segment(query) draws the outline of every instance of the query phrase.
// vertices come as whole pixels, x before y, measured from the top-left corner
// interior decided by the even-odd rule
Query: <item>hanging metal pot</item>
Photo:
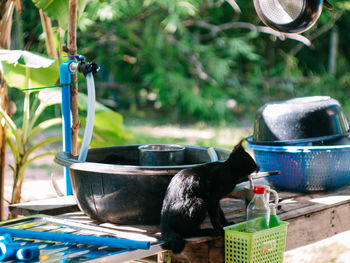
[[[315,23],[319,17],[322,11],[322,6],[324,5],[328,8],[332,9],[332,5],[326,0],[254,0],[254,5],[257,13],[259,17],[266,25],[275,30],[284,33],[300,33],[312,27]]]

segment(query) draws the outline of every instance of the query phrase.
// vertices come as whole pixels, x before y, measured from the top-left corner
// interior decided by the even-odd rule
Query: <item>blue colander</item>
[[[256,161],[259,166],[261,171],[273,171],[278,170],[281,172],[279,175],[267,177],[270,183],[277,188],[297,192],[311,192],[333,190],[340,188],[350,183],[350,145],[332,146],[275,146],[248,144],[248,147],[254,151]]]

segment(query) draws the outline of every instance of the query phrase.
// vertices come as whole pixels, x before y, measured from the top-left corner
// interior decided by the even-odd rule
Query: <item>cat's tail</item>
[[[180,253],[184,250],[185,246],[185,241],[179,233],[173,232],[171,232],[166,235],[162,235],[162,239],[166,242],[162,245],[162,248],[168,250],[172,250],[173,253],[178,254],[176,253]]]

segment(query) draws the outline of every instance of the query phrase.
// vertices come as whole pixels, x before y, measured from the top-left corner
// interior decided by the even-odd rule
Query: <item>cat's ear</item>
[[[237,152],[235,151],[244,149],[242,145],[244,141],[244,139],[241,139],[235,146],[232,152]]]

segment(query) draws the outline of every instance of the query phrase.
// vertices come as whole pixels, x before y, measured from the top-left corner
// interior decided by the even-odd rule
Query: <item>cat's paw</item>
[[[161,246],[163,249],[170,250],[174,253],[176,254],[180,253],[184,250],[185,246],[185,241],[180,234],[179,234],[175,232],[172,232],[165,238],[162,239],[166,242],[161,245]]]

